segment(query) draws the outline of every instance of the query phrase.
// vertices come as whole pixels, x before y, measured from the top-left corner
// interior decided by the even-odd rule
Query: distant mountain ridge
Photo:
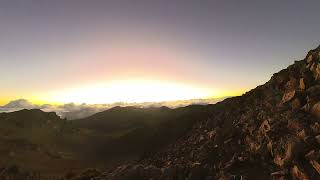
[[[81,119],[86,118],[95,114],[109,109],[117,106],[122,107],[131,106],[143,108],[152,108],[152,107],[156,108],[164,106],[172,108],[182,107],[190,105],[200,105],[213,104],[222,100],[226,98],[226,97],[222,98],[216,98],[198,99],[182,100],[174,101],[154,102],[128,103],[120,102],[109,104],[84,104],[86,103],[80,104],[70,103],[59,105],[45,104],[41,105],[35,104],[25,99],[20,99],[11,101],[8,103],[0,107],[0,112],[12,112],[24,109],[40,109],[46,112],[56,112],[60,117],[65,118],[69,120]]]

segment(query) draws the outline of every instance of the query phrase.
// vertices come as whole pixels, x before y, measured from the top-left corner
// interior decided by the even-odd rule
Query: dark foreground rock
[[[41,180],[43,179],[40,174],[39,172],[29,172],[21,169],[17,166],[15,165],[11,165],[9,166],[5,166],[7,167],[0,168],[0,180],[36,180]]]

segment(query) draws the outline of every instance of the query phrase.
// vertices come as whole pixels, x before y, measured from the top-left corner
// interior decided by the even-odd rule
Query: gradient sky
[[[92,97],[87,93],[104,93],[104,89],[87,91],[91,88],[104,86],[108,88],[111,82],[150,82],[164,84],[152,88],[161,88],[172,84],[178,92],[188,86],[187,91],[193,89],[216,96],[238,95],[269,80],[272,74],[286,67],[295,60],[303,58],[308,50],[318,46],[320,28],[319,17],[320,0],[303,1],[299,0],[270,0],[266,1],[232,0],[124,0],[0,0],[0,105],[14,99],[25,98],[37,102],[47,102],[66,103],[77,98],[68,98],[71,94],[78,93],[77,103],[85,102]],[[97,94],[93,97],[98,99],[101,94]],[[123,88],[131,88],[122,84]]]

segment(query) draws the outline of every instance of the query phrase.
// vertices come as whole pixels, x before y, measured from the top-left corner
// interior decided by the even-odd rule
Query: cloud
[[[33,104],[25,99],[20,99],[12,101],[5,105],[0,107],[0,112],[11,112],[23,109],[40,109],[46,112],[56,112],[60,117],[65,118],[69,120],[85,118],[94,114],[111,108],[117,106],[126,106],[149,107],[157,107],[166,106],[172,108],[180,107],[197,104],[200,105],[210,104],[214,104],[224,99],[225,98],[220,98],[216,99],[193,99],[189,100],[171,101],[157,102],[133,103],[129,103],[119,102],[111,104],[77,104],[71,103],[60,105],[53,105],[49,104],[37,105]]]
[[[7,104],[1,107],[6,108],[24,108],[28,109],[30,108],[34,108],[37,106],[33,104],[32,103],[25,99],[20,99],[12,101]]]
[[[36,109],[40,107],[38,106],[33,104],[27,100],[25,99],[20,99],[12,101],[7,104],[3,106],[0,106],[0,112],[10,112],[19,110],[24,109]]]

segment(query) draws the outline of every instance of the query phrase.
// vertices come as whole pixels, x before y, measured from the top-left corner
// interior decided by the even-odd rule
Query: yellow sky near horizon
[[[54,91],[31,96],[0,97],[0,105],[4,105],[13,100],[22,99],[28,99],[31,103],[39,105],[46,104],[50,104],[59,105],[68,103],[83,104],[81,103],[92,104],[110,104],[118,102],[133,103],[153,102],[176,101],[181,100],[200,99],[221,98],[231,96],[237,96],[242,94],[247,90],[232,91],[194,87],[182,84],[145,80],[125,80],[121,81],[117,81],[109,84],[94,84],[80,87],[65,89],[58,91]]]
[[[165,101],[198,98],[233,96],[239,95],[268,81],[273,74],[287,67],[296,60],[303,59],[308,51],[319,45],[318,34],[320,30],[317,13],[320,1],[309,2],[299,1],[293,3],[265,1],[257,3],[238,1],[233,2],[225,1],[190,1],[185,2],[172,0],[156,1],[145,0],[133,1],[91,1],[85,0],[73,1],[59,0],[37,3],[33,1],[1,1],[0,56],[0,105],[7,104],[10,100],[25,99],[37,104],[91,103],[110,103],[120,101]],[[117,84],[113,81],[127,81]]]
[[[232,78],[229,83],[224,80],[222,75],[217,76],[204,74],[205,72],[216,68],[207,66],[201,61],[202,57],[191,51],[187,48],[171,39],[153,39],[152,44],[149,39],[145,33],[144,37],[126,36],[119,36],[109,39],[110,46],[103,39],[97,38],[86,40],[79,45],[74,46],[75,49],[66,52],[62,51],[46,60],[37,62],[34,66],[30,67],[31,71],[27,67],[20,69],[14,66],[14,70],[25,76],[19,76],[15,79],[16,83],[3,89],[3,97],[0,96],[0,104],[3,105],[13,100],[20,99],[26,99],[36,104],[60,104],[73,103],[80,104],[84,103],[89,104],[106,104],[120,102],[132,103],[173,101],[180,100],[215,98],[240,95],[250,88],[245,88],[248,84],[241,85],[232,83]],[[48,69],[48,67],[56,67],[53,69]]]

